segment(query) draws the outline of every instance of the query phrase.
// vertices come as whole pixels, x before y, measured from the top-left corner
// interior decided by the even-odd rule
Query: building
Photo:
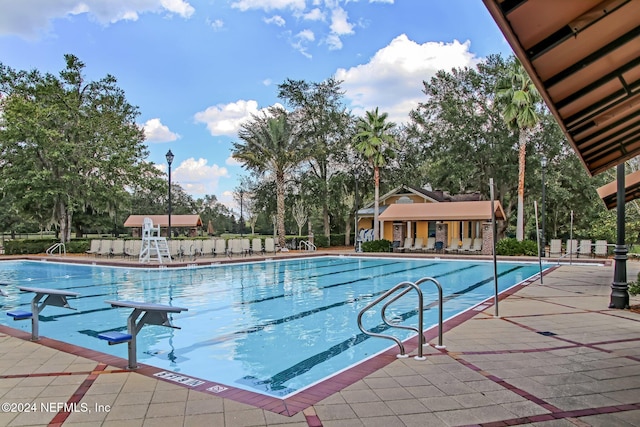
[[[492,214],[490,201],[482,200],[480,193],[453,195],[440,191],[434,191],[403,185],[380,197],[379,206],[380,238],[394,242],[394,246],[399,246],[406,237],[426,239],[433,236],[437,241],[443,242],[444,247],[455,247],[465,238],[483,238],[483,253],[491,253],[491,229],[490,225]],[[374,203],[370,203],[358,211],[358,230],[373,228]],[[494,201],[495,220],[504,220],[505,216],[499,201]]]

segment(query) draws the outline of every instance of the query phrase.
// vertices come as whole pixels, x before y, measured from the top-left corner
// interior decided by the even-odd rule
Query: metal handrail
[[[423,351],[423,347],[428,345],[424,336],[423,327],[423,314],[424,308],[422,291],[419,285],[430,280],[437,286],[439,293],[439,340],[436,348],[446,348],[442,343],[442,327],[443,319],[442,308],[443,304],[442,291],[442,287],[436,279],[428,277],[420,279],[414,283],[407,281],[401,282],[364,307],[359,313],[358,318],[358,325],[361,331],[370,336],[393,340],[399,346],[400,354],[396,357],[401,358],[409,357],[405,353],[404,345],[399,339],[391,335],[378,333],[366,330],[362,324],[362,317],[364,313],[389,297],[395,295],[381,308],[381,316],[385,325],[396,328],[410,330],[416,332],[420,337],[420,344],[418,347],[418,356],[413,357],[417,360],[424,360]],[[392,324],[386,316],[386,310],[388,306],[411,291],[414,290],[418,293],[418,327]]]
[[[302,240],[299,242],[298,249],[301,250],[302,250],[304,245],[306,251],[316,251],[317,249],[316,245],[308,241]]]
[[[61,242],[57,242],[48,248],[45,252],[48,256],[53,256],[55,251],[57,250],[58,254],[58,255],[62,255],[64,252],[64,256],[66,256],[66,248],[65,244]]]

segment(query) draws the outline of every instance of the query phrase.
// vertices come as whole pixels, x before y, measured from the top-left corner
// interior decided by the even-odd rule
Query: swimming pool
[[[75,311],[57,307],[47,307],[40,316],[40,335],[125,358],[127,354],[127,345],[110,346],[95,337],[100,333],[113,330],[125,331],[130,310],[110,307],[104,300],[127,300],[153,302],[188,308],[187,312],[173,315],[173,322],[180,330],[156,326],[144,326],[138,335],[138,362],[230,386],[280,398],[284,398],[393,346],[390,341],[366,336],[357,327],[357,317],[360,310],[378,296],[401,281],[415,281],[424,276],[435,277],[443,286],[445,319],[470,308],[493,295],[493,263],[418,259],[339,257],[314,257],[175,269],[136,269],[31,261],[9,261],[0,263],[0,282],[8,296],[0,298],[3,312],[18,308],[28,310],[33,294],[18,292],[16,285],[77,291],[81,296],[69,300]],[[540,272],[537,264],[501,263],[498,268],[500,292]],[[407,297],[393,304],[387,315],[407,324],[416,326],[416,299]],[[382,327],[379,312],[372,310],[362,319],[366,328]],[[30,321],[17,322],[2,314],[0,323],[30,332]],[[438,313],[437,306],[424,311],[425,329],[437,323]],[[435,287],[427,285],[424,289],[425,308],[438,299]],[[402,339],[411,337],[410,331],[387,331]]]

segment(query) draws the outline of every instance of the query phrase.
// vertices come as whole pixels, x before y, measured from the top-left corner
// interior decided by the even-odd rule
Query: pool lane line
[[[262,385],[273,384],[276,386],[269,388],[274,390],[285,389],[284,383],[305,373],[311,369],[317,364],[322,363],[336,356],[358,344],[372,337],[363,333],[361,333],[346,340],[332,346],[328,349],[322,352],[316,354],[276,374],[269,378],[255,381],[255,385]],[[460,291],[451,294],[447,296],[449,300],[456,298],[464,294],[463,291],[468,292],[492,281],[493,277],[483,280]],[[412,310],[398,316],[404,321],[418,314],[418,310]],[[378,333],[391,329],[390,327],[382,322],[371,330]],[[508,274],[519,269],[524,268],[523,266],[517,266],[508,270],[499,273],[498,277]],[[435,306],[439,305],[436,301]]]

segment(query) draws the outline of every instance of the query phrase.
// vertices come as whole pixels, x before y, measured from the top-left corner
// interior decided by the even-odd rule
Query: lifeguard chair
[[[142,234],[142,242],[139,257],[139,262],[148,262],[156,259],[159,263],[163,263],[163,259],[170,263],[172,261],[167,243],[166,238],[160,236],[160,226],[154,226],[151,218],[145,217],[143,221]]]

